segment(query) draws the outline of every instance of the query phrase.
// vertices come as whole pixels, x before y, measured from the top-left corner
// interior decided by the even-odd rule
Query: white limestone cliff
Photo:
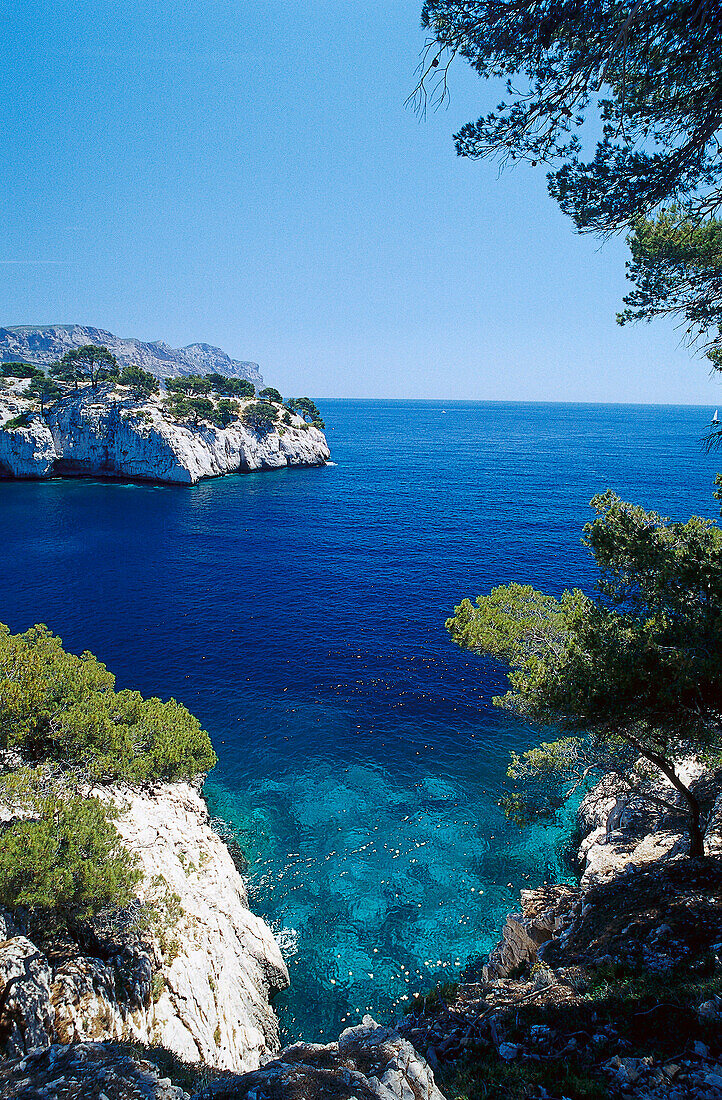
[[[224,429],[201,420],[197,425],[174,422],[163,410],[161,399],[154,397],[139,402],[123,387],[100,386],[96,392],[87,387],[62,399],[42,419],[25,397],[21,385],[0,393],[0,427],[23,414],[29,418],[27,425],[0,431],[0,476],[16,478],[47,478],[53,476],[121,477],[165,483],[194,484],[202,479],[239,471],[265,470],[294,466],[320,466],[331,457],[323,432],[304,423],[301,417],[289,414],[290,423],[278,423],[271,432],[256,432],[237,419]]]
[[[143,872],[136,915],[145,923],[139,936],[131,924],[121,927],[97,924],[83,937],[60,937],[49,946],[33,944],[10,917],[0,922],[0,990],[6,999],[12,1026],[5,1050],[17,1056],[58,1043],[127,1039],[164,1047],[186,1061],[242,1072],[257,1069],[279,1050],[278,1024],[270,1002],[273,993],[288,986],[288,972],[270,928],[249,910],[246,888],[225,844],[210,826],[205,802],[189,783],[171,783],[144,792],[127,788],[96,788],[92,795],[115,803],[121,813],[115,824],[126,846],[138,856]]]

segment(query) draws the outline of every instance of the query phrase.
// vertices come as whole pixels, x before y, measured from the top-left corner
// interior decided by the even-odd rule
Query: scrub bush
[[[49,781],[42,769],[22,769],[2,779],[0,790],[4,804],[18,815],[2,826],[0,833],[0,904],[11,910],[24,909],[36,918],[87,919],[105,907],[128,905],[140,878],[136,856],[123,848],[113,821],[116,811],[96,798],[81,797],[56,779]]]
[[[41,624],[22,634],[12,635],[7,627],[0,627],[0,748],[17,749],[34,762],[57,761],[99,783],[122,780],[132,783],[192,778],[211,769],[217,761],[209,737],[195,717],[176,700],[145,699],[139,692],[130,690],[115,691],[115,676],[88,651],[77,657],[65,651],[59,638]]]
[[[263,402],[256,402],[247,406],[243,411],[241,415],[242,422],[248,427],[252,428],[257,434],[266,434],[272,430],[275,424],[277,417],[277,411],[271,404]]]

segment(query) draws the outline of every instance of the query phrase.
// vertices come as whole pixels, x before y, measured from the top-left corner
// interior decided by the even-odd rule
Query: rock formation
[[[17,383],[0,393],[0,426],[24,413],[30,417],[27,425],[0,431],[0,476],[19,478],[46,478],[56,476],[118,477],[167,483],[194,484],[202,479],[239,471],[276,469],[288,466],[321,466],[331,457],[324,434],[298,417],[289,413],[290,424],[277,424],[271,431],[257,432],[236,419],[224,429],[201,420],[197,425],[176,422],[165,413],[160,397],[135,400],[126,388],[101,385],[96,392],[87,386],[61,400],[41,418],[24,395],[24,384]]]
[[[445,1100],[426,1062],[395,1031],[380,1027],[367,1015],[361,1025],[344,1031],[336,1043],[326,1045],[299,1043],[287,1048],[278,1059],[245,1076],[227,1074],[202,1087],[206,1075],[195,1067],[181,1067],[171,1061],[168,1071],[183,1080],[184,1088],[162,1074],[157,1065],[118,1043],[88,1043],[57,1045],[22,1058],[0,1063],[0,1100],[46,1100],[51,1096],[60,1100],[139,1100],[210,1100]]]
[[[81,930],[35,945],[13,919],[6,917],[0,931],[0,987],[4,1002],[5,1050],[19,1058],[55,1044],[120,1039],[161,1046],[186,1061],[241,1071],[254,1069],[278,1052],[278,1025],[270,1004],[272,994],[288,985],[288,972],[269,927],[249,910],[245,886],[224,843],[210,827],[205,803],[195,789],[187,783],[161,784],[150,793],[124,788],[97,788],[92,795],[113,801],[121,811],[116,826],[127,847],[138,854],[144,873],[138,907],[119,922],[96,920]]]
[[[483,978],[488,981],[517,972],[521,967],[535,964],[539,957],[540,949],[553,938],[564,926],[571,904],[578,896],[578,889],[564,884],[555,884],[521,892],[521,913],[511,913],[507,918],[500,941],[491,952],[483,969]]]
[[[462,1058],[473,1058],[478,1082],[493,1081],[488,1095],[503,1095],[503,1065],[513,1063],[509,1084],[527,1075],[529,1095],[606,1095],[633,1100],[720,1100],[722,1096],[722,951],[721,770],[706,773],[690,763],[685,776],[704,809],[706,861],[685,858],[688,842],[682,808],[667,782],[607,777],[585,797],[579,809],[581,881],[578,886],[556,884],[522,892],[520,912],[509,915],[500,942],[489,956],[480,981],[470,979],[428,1007],[423,997],[398,1028],[435,1070],[448,1074]]]
[[[233,360],[219,348],[203,343],[193,344],[177,350],[162,342],[146,342],[118,337],[107,331],[88,326],[74,325],[0,327],[0,363],[19,361],[46,367],[60,359],[67,351],[88,344],[107,347],[121,366],[136,365],[160,378],[217,372],[225,376],[249,379],[259,388],[264,385],[257,363]]]
[[[188,1093],[159,1072],[156,1065],[117,1045],[86,1042],[73,1045],[53,1046],[45,1050],[38,1050],[20,1060],[0,1061],[0,1100],[75,1100],[188,1100]]]
[[[361,1024],[343,1031],[337,1043],[323,1044],[298,1043],[286,1048],[278,1059],[243,1077],[221,1079],[200,1092],[198,1100],[308,1100],[315,1097],[325,1100],[445,1100],[435,1084],[433,1074],[425,1060],[393,1029],[381,1027],[369,1016],[365,1016]]]
[[[579,852],[582,869],[581,888],[612,880],[631,866],[637,867],[683,858],[687,852],[686,816],[678,795],[664,777],[646,778],[643,771],[641,777],[633,776],[631,781],[612,774],[608,775],[587,794],[579,807],[578,818],[583,837]],[[698,788],[698,798],[705,800],[704,788],[715,781],[704,775],[704,768],[697,762],[689,761],[679,768],[680,778],[688,785]],[[709,854],[719,841],[711,818],[705,839],[705,849]]]

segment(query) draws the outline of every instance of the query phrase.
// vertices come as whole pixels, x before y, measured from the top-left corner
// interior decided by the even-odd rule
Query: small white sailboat
[[[718,409],[716,409],[713,417],[711,421],[712,425],[716,425],[720,423],[718,415]]]

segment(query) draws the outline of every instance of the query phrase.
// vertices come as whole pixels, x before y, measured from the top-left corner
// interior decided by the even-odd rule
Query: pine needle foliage
[[[599,573],[594,594],[566,590],[559,599],[517,583],[497,587],[474,604],[466,598],[445,625],[459,646],[501,660],[509,666],[509,691],[493,703],[532,721],[584,736],[545,744],[511,760],[510,775],[517,779],[544,779],[554,772],[568,780],[592,767],[608,767],[610,757],[637,755],[668,779],[688,811],[691,853],[702,855],[701,807],[679,774],[679,764],[688,756],[718,752],[722,745],[722,529],[699,516],[677,524],[607,492],[592,499],[598,517],[585,527],[585,539]],[[512,816],[519,816],[521,806],[511,803]]]
[[[175,699],[144,698],[139,692],[127,689],[115,691],[115,676],[89,651],[77,656],[65,651],[59,638],[43,625],[35,626],[23,634],[12,635],[6,626],[0,626],[0,748],[19,750],[32,761],[58,761],[97,782],[123,781],[132,783],[193,778],[210,770],[217,760],[208,735],[194,716]]]

